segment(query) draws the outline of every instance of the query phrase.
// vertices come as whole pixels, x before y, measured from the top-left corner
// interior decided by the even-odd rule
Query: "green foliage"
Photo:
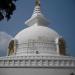
[[[15,4],[16,0],[0,0],[0,21],[4,19],[5,17],[8,21],[10,19],[12,14],[13,14],[13,12],[16,8]]]

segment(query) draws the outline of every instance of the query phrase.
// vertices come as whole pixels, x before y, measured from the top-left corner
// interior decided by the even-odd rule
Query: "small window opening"
[[[38,50],[37,52],[36,50],[36,54],[39,54]]]

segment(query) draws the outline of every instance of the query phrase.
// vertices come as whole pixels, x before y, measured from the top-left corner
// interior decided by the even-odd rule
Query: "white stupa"
[[[65,42],[62,36],[60,36],[57,32],[47,26],[50,24],[48,21],[41,12],[40,5],[40,0],[36,0],[35,7],[32,15],[31,18],[26,21],[25,24],[29,26],[28,28],[22,30],[10,41],[9,46],[8,55],[4,57],[0,57],[0,75],[75,75],[75,58],[71,56],[67,56],[66,51],[66,47]]]

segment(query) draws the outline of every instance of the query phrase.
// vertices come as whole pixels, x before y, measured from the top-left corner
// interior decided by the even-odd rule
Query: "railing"
[[[66,57],[54,56],[18,56],[12,57],[13,56],[9,57],[0,58],[0,67],[46,67],[50,68],[51,67],[70,67],[75,68],[75,59],[73,58]]]

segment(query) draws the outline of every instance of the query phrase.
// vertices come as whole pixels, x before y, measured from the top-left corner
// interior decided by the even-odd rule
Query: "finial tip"
[[[36,0],[35,3],[36,6],[40,6],[40,0]]]

